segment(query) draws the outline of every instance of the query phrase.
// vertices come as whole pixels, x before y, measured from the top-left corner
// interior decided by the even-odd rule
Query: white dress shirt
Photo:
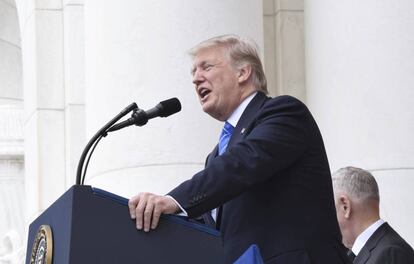
[[[385,221],[381,219],[379,219],[362,232],[356,239],[354,243],[352,248],[352,252],[356,255],[358,255],[361,250],[364,246],[368,240],[372,235],[381,225],[385,223]]]
[[[236,109],[230,116],[227,120],[227,122],[231,124],[235,128],[237,124],[247,106],[251,101],[257,93],[258,92],[254,92],[254,93],[247,97]]]

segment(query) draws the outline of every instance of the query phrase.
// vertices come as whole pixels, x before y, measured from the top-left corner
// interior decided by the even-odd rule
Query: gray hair
[[[333,185],[334,191],[341,190],[346,193],[351,197],[363,201],[370,199],[373,199],[379,202],[380,199],[379,194],[379,189],[377,183],[375,179],[371,173],[365,170],[359,168],[351,167],[346,167],[338,170],[332,175]]]
[[[230,63],[237,69],[239,69],[247,64],[252,67],[252,80],[253,84],[258,90],[263,92],[266,94],[268,93],[267,86],[267,82],[259,55],[258,56],[257,45],[253,41],[240,38],[239,36],[233,35],[224,35],[216,37],[204,41],[193,47],[189,52],[190,56],[195,57],[199,51],[204,49],[216,47],[220,47],[225,48],[228,55],[230,59]]]

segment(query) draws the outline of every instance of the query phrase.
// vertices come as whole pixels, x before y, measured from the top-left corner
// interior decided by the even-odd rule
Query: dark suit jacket
[[[303,263],[328,264],[345,263],[346,259],[335,212],[332,186],[329,167],[321,135],[313,118],[304,104],[291,96],[282,96],[271,99],[259,92],[248,105],[235,128],[225,153],[217,157],[217,148],[210,154],[205,169],[196,174],[189,180],[184,182],[168,194],[176,199],[192,218],[199,216],[214,208],[221,206],[219,220],[226,257],[225,263],[232,263],[253,243],[258,244],[265,263]]]
[[[414,252],[410,245],[395,231],[387,223],[382,224],[372,235],[356,257],[353,263],[360,264],[405,264],[414,263]]]

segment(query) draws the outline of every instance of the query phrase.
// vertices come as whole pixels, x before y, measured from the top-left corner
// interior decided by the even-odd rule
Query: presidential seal
[[[52,231],[49,225],[41,225],[38,230],[34,241],[33,244],[31,257],[30,264],[52,264],[53,241],[52,232]]]

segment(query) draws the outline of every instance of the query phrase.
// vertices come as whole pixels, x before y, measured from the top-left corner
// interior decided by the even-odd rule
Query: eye
[[[205,66],[204,64],[203,70],[208,71],[214,66],[210,64],[206,64]]]

